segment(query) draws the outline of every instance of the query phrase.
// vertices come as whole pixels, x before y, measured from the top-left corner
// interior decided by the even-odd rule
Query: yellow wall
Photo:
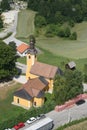
[[[49,83],[49,91],[53,91],[53,79],[49,79],[47,80]]]
[[[29,74],[32,64],[33,66],[34,64],[37,59],[35,55],[33,55],[27,54],[27,63],[26,76],[27,80],[30,76],[30,72]]]
[[[24,107],[29,108],[32,106],[32,100],[29,100],[31,101],[18,97],[14,96],[13,101],[14,103]],[[19,103],[17,102],[18,100],[19,98]]]
[[[33,105],[35,101],[36,103],[36,107],[41,107],[44,103],[44,98],[36,98],[35,96],[33,103]]]
[[[36,102],[36,107],[41,107],[44,103],[44,98],[36,98],[36,97],[32,100],[30,100],[30,101],[16,96],[14,96],[13,100],[14,104],[19,105],[23,107],[28,108],[32,107],[34,105],[35,107],[34,102]],[[17,102],[18,100],[19,98],[19,103]]]

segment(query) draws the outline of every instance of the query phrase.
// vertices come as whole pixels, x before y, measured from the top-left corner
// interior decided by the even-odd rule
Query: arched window
[[[29,60],[31,58],[30,54],[29,56]]]
[[[19,99],[18,97],[17,102],[19,105]]]
[[[36,106],[36,102],[32,103],[35,105],[33,106]]]

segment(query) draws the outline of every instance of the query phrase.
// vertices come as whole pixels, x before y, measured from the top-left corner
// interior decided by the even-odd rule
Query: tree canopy
[[[14,73],[15,75],[17,71],[16,70],[15,64],[16,58],[15,53],[12,48],[13,47],[9,47],[11,46],[5,44],[4,42],[0,41],[0,80],[6,80],[11,78],[12,76],[13,78]]]
[[[10,10],[10,5],[9,0],[2,0],[1,3],[0,7],[2,10],[3,11]]]
[[[50,23],[59,23],[67,21],[69,21],[69,19],[71,19],[75,21],[76,22],[81,22],[86,16],[87,18],[87,0],[77,0],[79,1],[75,0],[26,0],[28,3],[28,8],[30,8],[36,11],[38,11],[38,12],[40,15],[45,17],[47,21],[45,22]]]
[[[82,73],[76,70],[75,71],[67,70],[66,69],[64,76],[57,76],[55,79],[53,94],[53,96],[57,104],[62,104],[66,101],[68,101],[68,100],[73,98],[82,93],[83,93],[83,87],[82,83],[83,79]]]

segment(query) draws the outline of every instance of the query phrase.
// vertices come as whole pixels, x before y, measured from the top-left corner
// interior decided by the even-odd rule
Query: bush
[[[53,37],[55,34],[56,29],[56,25],[51,24],[48,26],[47,27],[45,35],[47,37]]]
[[[77,34],[78,33],[74,32],[70,35],[70,39],[73,40],[77,40]]]
[[[65,37],[69,37],[71,34],[70,28],[68,27],[66,27],[64,33],[65,33]]]
[[[58,34],[58,36],[63,37],[65,36],[65,32],[63,28],[60,28]]]
[[[84,82],[86,82],[87,84],[87,74],[84,74]]]
[[[41,27],[45,25],[46,25],[46,21],[45,17],[38,15],[36,15],[35,19],[35,23],[36,27]]]
[[[70,27],[74,27],[75,24],[73,20],[70,20],[68,24],[69,24]]]

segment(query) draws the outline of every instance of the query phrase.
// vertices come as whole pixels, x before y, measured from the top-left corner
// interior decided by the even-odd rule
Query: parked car
[[[11,128],[7,128],[4,130],[11,130]]]
[[[22,122],[19,123],[13,127],[15,130],[17,130],[25,126],[26,125]]]
[[[30,118],[26,121],[29,125],[30,124],[36,121],[36,118],[34,117],[32,117]]]
[[[35,118],[39,120],[46,117],[45,114],[40,114]]]

